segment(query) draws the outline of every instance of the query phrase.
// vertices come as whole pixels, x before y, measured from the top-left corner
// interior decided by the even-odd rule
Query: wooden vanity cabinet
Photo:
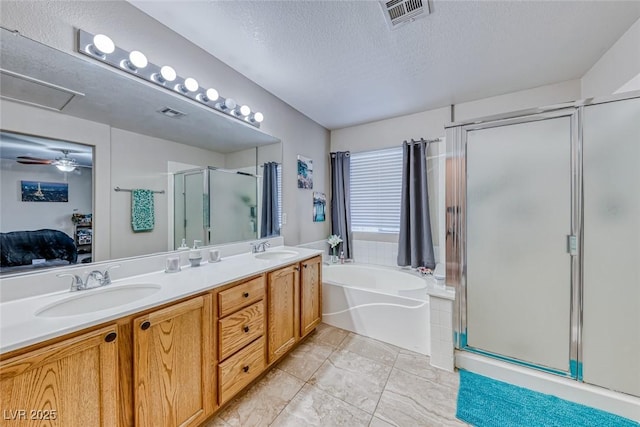
[[[106,325],[75,333],[8,354],[0,360],[0,399],[3,411],[3,423],[13,426],[34,425],[67,426],[198,426],[288,352],[321,322],[321,258],[319,256],[244,280],[213,289],[200,295],[122,318]]]
[[[322,312],[321,296],[322,296],[321,278],[322,258],[318,256],[268,273],[267,293],[268,309],[268,359],[269,365],[284,355],[303,337],[309,334],[321,322]]]
[[[136,426],[184,426],[197,425],[206,419],[213,410],[214,394],[214,374],[212,368],[213,353],[211,344],[212,332],[211,294],[206,294],[133,319],[134,372],[134,417]]]
[[[100,426],[109,427],[118,425],[119,415],[118,389],[119,385],[118,364],[118,341],[117,326],[114,324],[69,338],[0,362],[0,399],[3,411],[2,423],[13,426],[33,426],[37,425],[58,426]]]
[[[300,318],[299,313],[300,306],[299,301],[299,264],[294,264],[268,273],[267,289],[268,315],[268,363],[271,364],[282,356],[298,341],[300,336],[299,331]]]
[[[322,259],[320,256],[301,262],[300,277],[300,336],[304,337],[314,330],[321,321],[322,317]]]
[[[219,363],[217,368],[218,378],[218,397],[220,406],[225,403],[263,372],[266,367],[265,348],[265,274],[253,278],[217,291],[217,327],[217,351]]]

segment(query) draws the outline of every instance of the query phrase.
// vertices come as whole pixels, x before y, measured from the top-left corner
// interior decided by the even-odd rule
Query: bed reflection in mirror
[[[2,199],[0,206],[0,274],[19,272],[57,266],[91,262],[93,241],[93,179],[92,175],[93,159],[93,150],[91,146],[60,140],[9,132],[0,131],[0,192]]]

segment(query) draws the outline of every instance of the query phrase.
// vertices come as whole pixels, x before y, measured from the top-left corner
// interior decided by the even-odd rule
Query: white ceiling
[[[199,46],[325,127],[334,129],[573,79],[581,78],[602,55],[640,16],[640,1],[432,1],[432,14],[393,31],[387,27],[378,1],[129,1],[146,13]]]

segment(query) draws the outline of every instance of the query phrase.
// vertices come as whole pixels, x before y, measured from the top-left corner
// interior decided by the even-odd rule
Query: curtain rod
[[[115,186],[114,191],[119,192],[131,192],[134,190],[130,189],[126,189],[118,187],[116,187]],[[157,190],[152,190],[152,193],[164,194],[165,192],[165,190],[155,191]]]
[[[404,142],[413,144],[418,143],[426,142],[427,144],[435,142],[439,142],[442,141],[442,138],[438,138],[429,140],[425,140],[424,138],[419,139],[421,140],[416,140],[412,139],[409,141],[404,141]]]

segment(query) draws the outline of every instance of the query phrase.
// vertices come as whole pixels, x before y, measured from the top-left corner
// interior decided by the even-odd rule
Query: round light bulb
[[[129,55],[129,60],[131,64],[135,67],[140,69],[144,68],[148,65],[148,61],[146,57],[142,52],[138,51],[132,51]]]
[[[187,90],[191,92],[195,92],[198,88],[199,86],[198,82],[194,78],[190,78],[190,77],[185,79],[184,86]]]
[[[240,114],[244,116],[249,116],[251,112],[250,106],[244,105],[240,107]]]
[[[233,99],[229,98],[227,98],[224,102],[224,106],[226,109],[233,110],[236,106],[237,105],[235,101]]]
[[[160,72],[161,77],[166,81],[171,82],[175,80],[177,76],[176,72],[172,67],[168,66],[164,65],[166,66],[161,67]]]
[[[114,42],[107,36],[103,34],[98,34],[93,37],[93,46],[99,53],[104,54],[110,54],[114,52],[115,48]]]
[[[254,120],[259,123],[261,123],[264,119],[264,117],[262,113],[258,112],[257,111],[254,115]]]
[[[218,99],[219,95],[217,91],[218,90],[212,89],[214,88],[210,88],[206,90],[206,96],[209,101],[214,101]]]

